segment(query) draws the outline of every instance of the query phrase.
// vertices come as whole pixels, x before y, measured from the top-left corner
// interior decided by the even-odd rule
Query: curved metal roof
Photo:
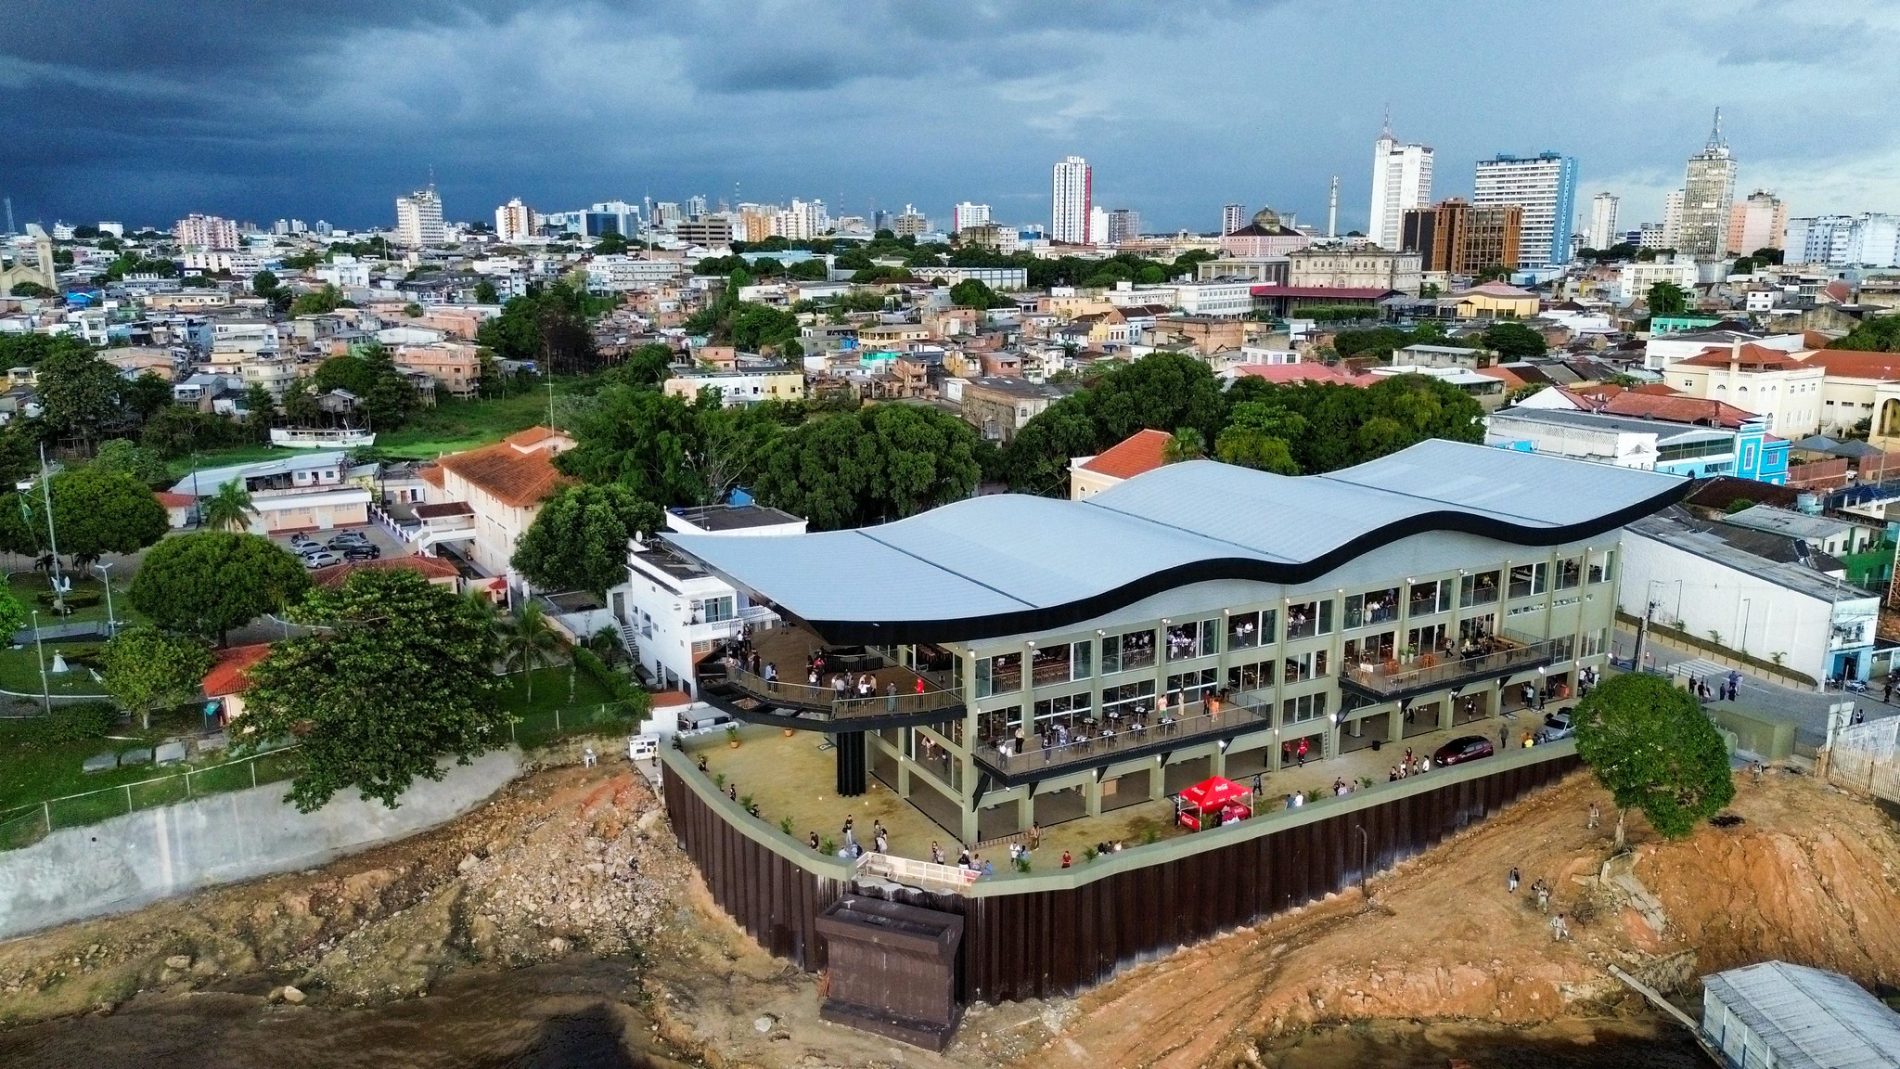
[[[754,592],[834,642],[888,642],[966,640],[1051,630],[1088,619],[1173,587],[1221,578],[1292,584],[1311,581],[1372,549],[1410,536],[1437,531],[1465,532],[1524,546],[1549,546],[1591,537],[1663,508],[1688,492],[1689,481],[1679,477],[1433,439],[1369,463],[1320,476],[1287,477],[1209,461],[1175,463],[1129,480],[1082,502],[1016,495],[976,497],[878,527],[780,537],[746,538],[668,533],[666,539],[729,581]]]

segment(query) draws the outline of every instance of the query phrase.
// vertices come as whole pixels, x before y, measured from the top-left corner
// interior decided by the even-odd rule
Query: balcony
[[[1232,702],[1221,702],[1217,710],[1210,711],[1203,702],[1184,704],[1181,716],[1170,722],[1156,722],[1144,715],[1110,718],[1104,726],[1092,718],[1082,721],[1080,734],[1088,737],[1071,738],[1066,744],[1027,748],[1021,753],[1005,753],[993,744],[978,744],[974,755],[979,767],[1002,786],[1012,786],[1086,768],[1093,768],[1163,753],[1206,742],[1230,738],[1273,726],[1269,707],[1255,708]]]
[[[1507,633],[1489,637],[1482,648],[1468,654],[1425,654],[1408,663],[1389,661],[1378,664],[1347,665],[1341,673],[1342,688],[1375,702],[1392,701],[1422,693],[1502,677],[1521,670],[1552,664],[1563,657],[1563,646],[1569,639],[1538,641]]]
[[[919,673],[864,648],[827,647],[808,632],[791,626],[756,630],[751,643],[760,663],[760,672],[751,671],[742,655],[729,661],[716,654],[699,662],[700,695],[742,720],[787,728],[828,732],[870,730],[894,726],[946,723],[966,715],[962,692],[942,684],[951,676],[931,672]],[[825,657],[818,685],[810,684],[805,666],[814,653]],[[843,696],[828,683],[840,673],[851,681]],[[862,677],[870,676],[872,694],[860,698],[855,686]],[[763,674],[768,665],[775,669],[779,678],[768,681]],[[744,614],[729,622],[736,631],[746,620]],[[737,653],[736,640],[725,647]]]

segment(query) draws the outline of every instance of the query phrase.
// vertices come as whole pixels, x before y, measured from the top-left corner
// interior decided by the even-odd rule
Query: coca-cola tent
[[[1252,793],[1246,786],[1216,775],[1182,791],[1179,796],[1178,819],[1182,825],[1194,830],[1225,823],[1229,819],[1244,819],[1252,815]]]

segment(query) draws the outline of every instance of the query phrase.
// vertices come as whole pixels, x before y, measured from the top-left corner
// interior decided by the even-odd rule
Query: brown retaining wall
[[[1569,741],[1455,767],[1211,831],[1129,850],[1083,867],[1046,874],[1007,874],[978,884],[968,896],[898,892],[895,900],[964,916],[960,1000],[998,1002],[1071,994],[1106,980],[1119,969],[1323,897],[1421,852],[1505,805],[1582,767]],[[677,838],[704,876],[715,900],[767,950],[812,972],[827,964],[814,922],[825,907],[850,890],[848,868],[841,863],[781,852],[770,830],[711,788],[680,753],[667,752],[663,791]]]

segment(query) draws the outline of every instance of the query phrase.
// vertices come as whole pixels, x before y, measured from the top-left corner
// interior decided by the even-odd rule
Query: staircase
[[[640,659],[637,643],[640,633],[638,628],[633,623],[623,623],[620,628],[620,636],[623,646],[632,660],[638,663]]]

